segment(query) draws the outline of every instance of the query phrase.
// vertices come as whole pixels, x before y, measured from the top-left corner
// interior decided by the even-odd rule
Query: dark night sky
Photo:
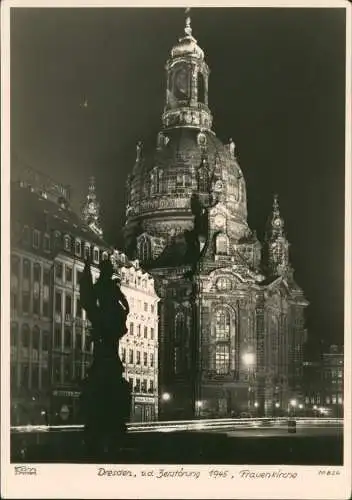
[[[204,50],[211,70],[209,85],[209,103],[214,116],[214,130],[222,141],[234,138],[247,184],[249,224],[262,237],[265,222],[271,208],[273,192],[278,192],[291,249],[291,258],[296,271],[296,280],[302,286],[311,305],[307,315],[309,331],[314,339],[324,338],[327,342],[343,342],[344,201],[345,33],[345,11],[341,9],[220,8],[192,10],[193,33]],[[12,9],[11,41],[11,155],[73,187],[74,207],[79,206],[86,191],[89,176],[95,174],[103,212],[103,221],[106,239],[122,248],[121,228],[124,218],[124,182],[133,165],[137,139],[155,143],[164,99],[164,64],[171,48],[183,31],[184,14],[182,9],[18,9]],[[86,98],[89,106],[82,106]]]

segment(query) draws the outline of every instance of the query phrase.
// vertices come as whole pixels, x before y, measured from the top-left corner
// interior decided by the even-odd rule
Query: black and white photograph
[[[2,433],[7,443],[2,453],[13,490],[1,479],[3,498],[14,498],[21,492],[29,498],[239,498],[268,498],[281,488],[286,498],[310,498],[349,498],[351,493],[350,453],[351,325],[351,265],[350,139],[350,54],[351,7],[347,1],[306,5],[152,5],[19,3],[8,1],[2,8],[2,70],[2,123]],[[48,480],[55,473],[50,492],[38,496],[39,481]],[[76,482],[72,491],[61,468]]]

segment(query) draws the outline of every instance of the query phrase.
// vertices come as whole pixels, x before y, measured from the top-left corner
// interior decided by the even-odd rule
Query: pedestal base
[[[85,426],[85,442],[88,455],[99,455],[108,449],[122,447],[126,430],[126,423],[130,420],[131,402],[131,391],[128,383],[122,375],[122,364],[116,353],[109,350],[100,349],[95,355],[93,363],[83,385],[81,399],[81,411],[83,422]]]

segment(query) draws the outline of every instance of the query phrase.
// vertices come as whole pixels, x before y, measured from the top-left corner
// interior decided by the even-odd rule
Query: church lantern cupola
[[[268,222],[268,226],[266,234],[266,238],[268,261],[268,269],[272,275],[286,275],[290,268],[289,263],[289,245],[284,232],[284,221],[280,213],[278,198],[278,195],[274,195],[273,207],[271,216]]]
[[[191,19],[188,14],[185,23],[184,36],[180,38],[178,44],[173,47],[171,51],[171,56],[166,64],[166,76],[167,80],[166,93],[166,99],[162,121],[164,128],[179,126],[194,127],[207,129],[211,129],[212,125],[212,116],[208,106],[208,82],[210,70],[204,59],[204,53],[197,43],[197,40],[192,36]]]

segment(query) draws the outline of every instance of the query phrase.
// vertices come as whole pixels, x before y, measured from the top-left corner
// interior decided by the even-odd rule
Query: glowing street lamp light
[[[279,408],[280,407],[280,403],[278,402],[276,402],[275,405],[276,408]]]
[[[258,402],[254,402],[254,406],[256,409],[259,405],[259,403]]]
[[[196,407],[200,409],[201,408],[203,407],[203,402],[201,401],[196,401]]]
[[[299,404],[299,409],[303,409],[303,404]]]
[[[255,355],[252,353],[245,353],[242,358],[245,365],[248,366],[253,366],[255,362]]]
[[[294,409],[297,405],[297,401],[294,399],[293,398],[290,402],[290,404]]]
[[[313,410],[317,410],[318,409],[317,405],[313,405]]]
[[[166,401],[170,401],[171,397],[172,396],[168,393],[167,392],[163,393],[161,397],[163,401],[168,402]]]

